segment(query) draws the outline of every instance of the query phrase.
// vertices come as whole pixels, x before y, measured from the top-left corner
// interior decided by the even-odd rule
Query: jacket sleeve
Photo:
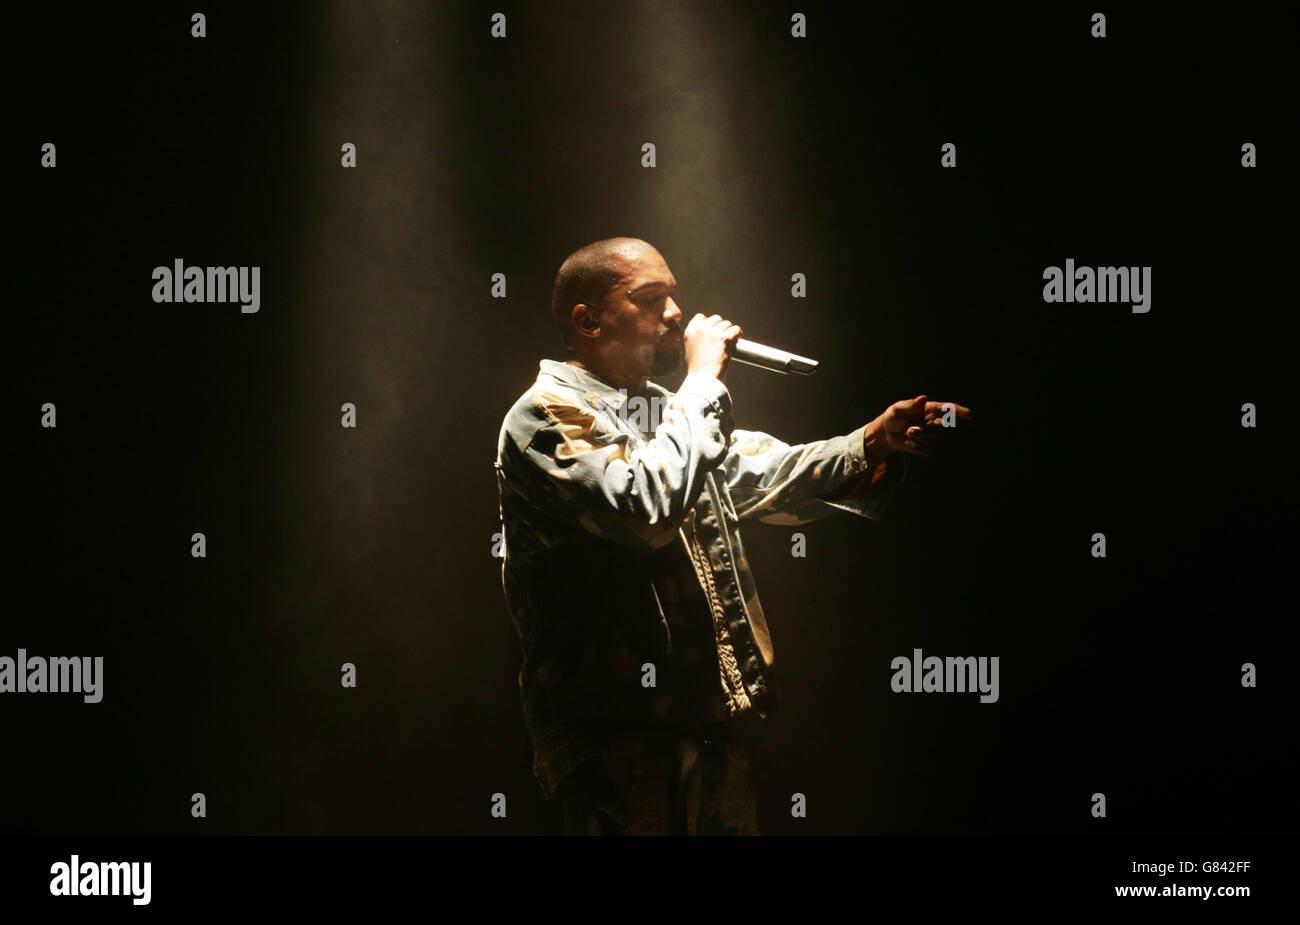
[[[723,467],[737,517],[775,525],[799,525],[843,510],[878,522],[906,477],[905,455],[896,452],[873,466],[864,451],[865,425],[848,434],[792,446],[763,431],[733,430]]]
[[[595,410],[567,390],[538,390],[528,411],[533,423],[512,440],[508,433],[502,459],[504,476],[537,508],[561,521],[628,548],[649,550],[670,543],[700,493],[707,473],[717,468],[726,453],[731,429],[731,395],[722,382],[711,375],[690,373],[667,405],[653,438],[637,446],[625,432],[604,422]]]

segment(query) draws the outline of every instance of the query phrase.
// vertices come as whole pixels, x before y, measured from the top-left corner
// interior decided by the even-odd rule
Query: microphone
[[[811,375],[817,371],[820,362],[808,358],[741,338],[726,344],[727,354],[732,360],[783,374]]]

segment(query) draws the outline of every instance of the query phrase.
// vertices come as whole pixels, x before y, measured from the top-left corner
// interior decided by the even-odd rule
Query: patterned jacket
[[[764,432],[735,429],[730,393],[723,382],[706,374],[688,374],[676,394],[648,381],[649,411],[577,363],[543,359],[535,382],[510,408],[499,432],[496,465],[504,546],[502,580],[507,606],[523,653],[518,682],[526,725],[534,744],[534,770],[548,799],[571,768],[600,750],[604,731],[646,727],[698,731],[718,728],[743,715],[767,716],[778,699],[771,637],[737,526],[742,519],[793,527],[843,510],[877,521],[905,478],[904,456],[896,453],[874,465],[864,454],[865,425],[843,436],[791,446]]]

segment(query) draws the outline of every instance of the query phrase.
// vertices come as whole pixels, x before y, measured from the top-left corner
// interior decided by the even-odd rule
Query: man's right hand
[[[701,372],[723,381],[731,358],[726,351],[726,345],[733,342],[742,336],[741,328],[718,315],[704,316],[701,312],[693,316],[683,332],[683,341],[688,374]]]

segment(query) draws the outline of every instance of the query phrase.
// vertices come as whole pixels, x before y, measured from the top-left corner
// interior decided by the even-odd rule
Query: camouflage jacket
[[[793,527],[842,510],[877,521],[906,476],[903,455],[896,453],[873,466],[864,453],[865,424],[847,435],[791,446],[764,432],[735,429],[731,397],[724,383],[706,374],[688,374],[676,394],[648,381],[649,411],[578,364],[543,359],[536,381],[509,409],[499,433],[496,466],[503,537],[502,581],[508,610],[523,653],[518,682],[525,722],[534,744],[534,770],[547,798],[572,768],[599,750],[604,731],[649,727],[696,731],[716,729],[743,715],[767,716],[777,700],[772,641],[737,525],[742,520]]]

